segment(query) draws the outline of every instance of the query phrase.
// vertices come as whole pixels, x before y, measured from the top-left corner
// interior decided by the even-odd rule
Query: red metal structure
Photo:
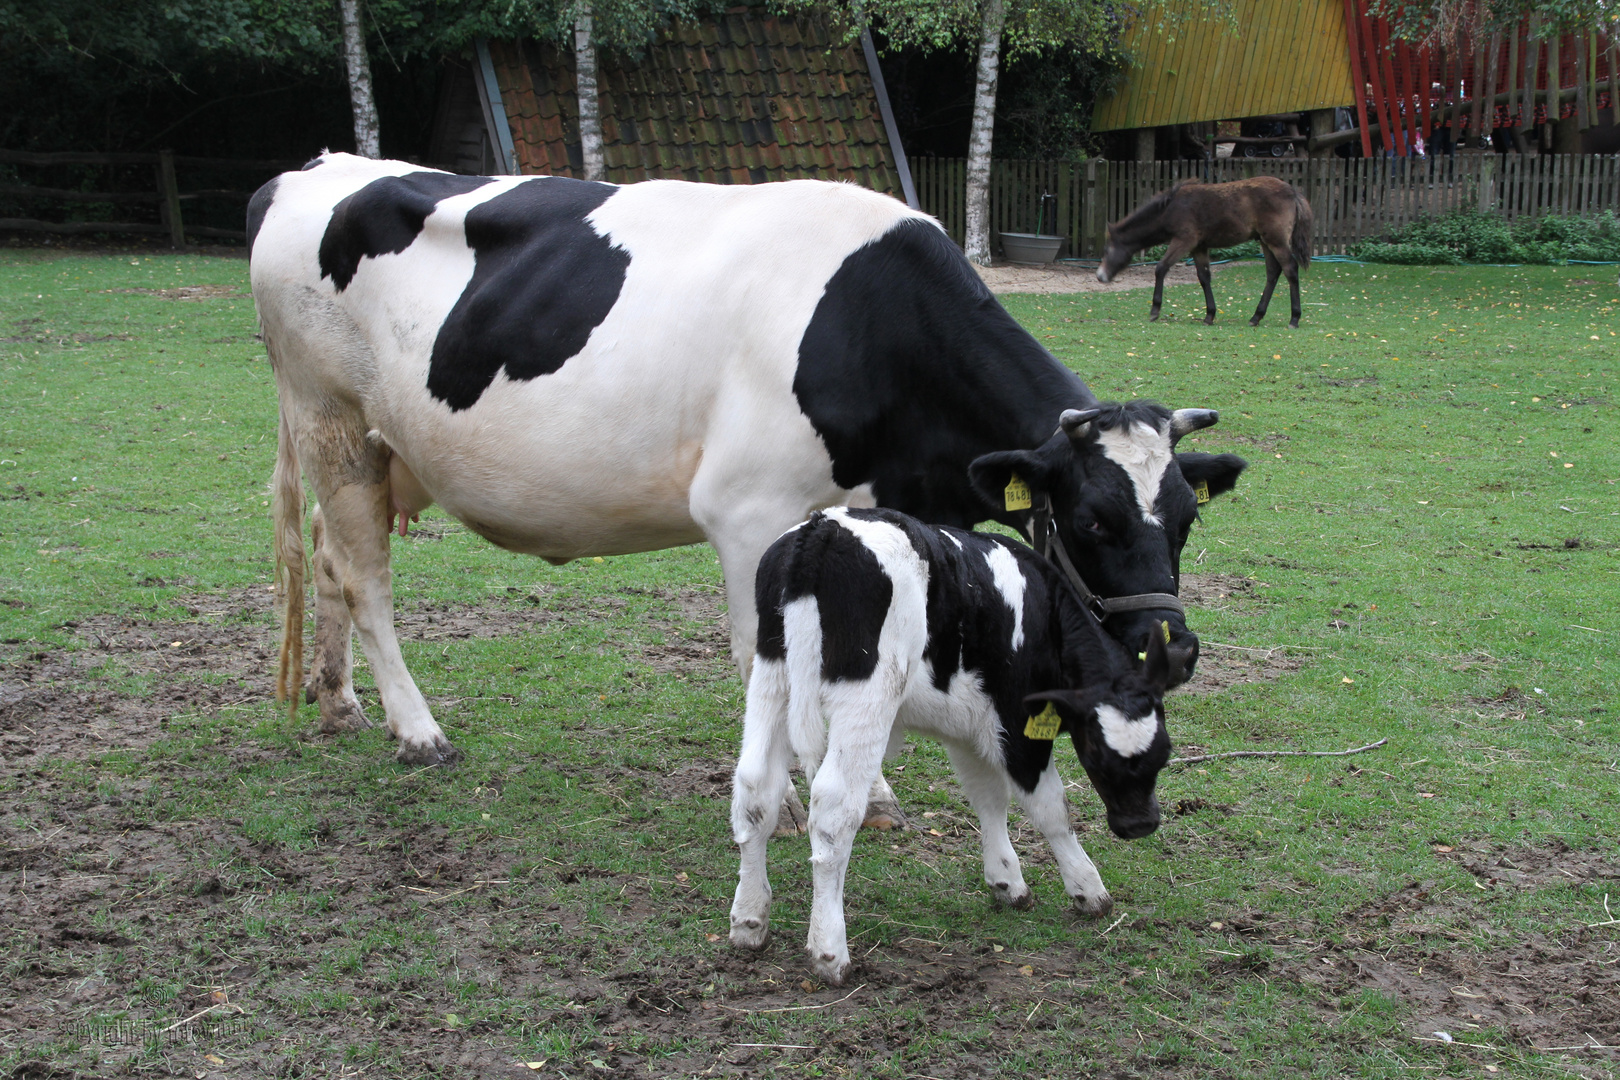
[[[1476,41],[1464,38],[1451,48],[1412,45],[1395,37],[1389,21],[1372,13],[1369,0],[1344,0],[1352,76],[1365,92],[1355,101],[1363,156],[1379,154],[1411,155],[1439,129],[1447,128],[1455,145],[1475,144],[1499,126],[1523,131],[1536,124],[1573,116],[1583,131],[1599,122],[1598,110],[1614,107],[1614,81],[1620,57],[1615,35],[1596,30],[1554,35],[1542,33],[1533,17]]]

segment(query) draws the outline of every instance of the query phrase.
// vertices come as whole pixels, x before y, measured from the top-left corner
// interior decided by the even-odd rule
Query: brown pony
[[[1187,179],[1151,198],[1128,217],[1108,227],[1105,252],[1097,274],[1099,282],[1108,283],[1140,250],[1163,243],[1169,246],[1157,266],[1150,321],[1159,318],[1163,298],[1164,278],[1170,267],[1191,254],[1206,298],[1205,324],[1213,324],[1217,310],[1211,286],[1209,248],[1231,247],[1257,237],[1265,254],[1268,278],[1250,325],[1257,325],[1265,315],[1280,273],[1287,275],[1291,296],[1291,327],[1297,328],[1301,313],[1298,272],[1309,266],[1313,217],[1308,201],[1288,183],[1270,175],[1225,183],[1209,184]]]

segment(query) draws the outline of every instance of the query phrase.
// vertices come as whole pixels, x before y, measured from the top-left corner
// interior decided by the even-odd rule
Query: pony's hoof
[[[1150,312],[1149,321],[1152,322],[1157,321],[1160,316],[1160,312],[1158,309],[1154,309]]]
[[[1299,321],[1297,318],[1290,321],[1288,325],[1292,329],[1297,329],[1299,326]]]
[[[1214,312],[1209,312],[1204,319],[1203,322],[1206,326],[1215,324],[1216,316]]]

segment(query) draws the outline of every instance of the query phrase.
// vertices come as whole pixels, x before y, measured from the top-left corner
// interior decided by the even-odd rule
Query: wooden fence
[[[1259,175],[1276,175],[1300,188],[1314,209],[1314,254],[1341,254],[1357,242],[1379,236],[1412,220],[1466,206],[1512,218],[1550,214],[1589,215],[1606,210],[1620,212],[1620,156],[1464,154],[1431,158],[1224,159],[1213,161],[1114,162],[1093,160],[1078,163],[997,160],[991,170],[990,225],[995,232],[1034,232],[1039,218],[1042,232],[1066,236],[1068,256],[1098,258],[1108,223],[1123,218],[1153,194],[1189,177],[1217,183]],[[964,159],[915,158],[910,162],[921,208],[938,217],[958,244],[964,240]]]
[[[129,215],[148,218],[141,221],[93,220],[51,220],[39,217],[0,217],[0,230],[38,231],[62,234],[138,234],[168,236],[173,247],[184,247],[186,236],[246,241],[245,229],[185,222],[183,209],[188,204],[195,209],[203,202],[231,204],[244,207],[253,192],[231,188],[201,188],[183,191],[177,178],[179,169],[204,173],[256,173],[259,183],[282,171],[300,168],[302,161],[255,161],[178,156],[169,151],[146,153],[38,153],[0,149],[0,164],[48,169],[69,166],[105,166],[107,175],[140,176],[143,166],[152,168],[150,188],[133,182],[121,185],[127,190],[88,190],[82,187],[54,187],[0,180],[0,204],[71,204],[113,208],[150,207],[149,213]],[[246,209],[231,211],[240,220]],[[103,179],[108,186],[117,182]]]

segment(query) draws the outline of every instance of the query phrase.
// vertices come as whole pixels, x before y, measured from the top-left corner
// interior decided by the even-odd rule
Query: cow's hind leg
[[[1277,282],[1281,272],[1281,263],[1266,244],[1262,242],[1266,262],[1267,278],[1266,284],[1256,310],[1250,321],[1251,326],[1257,326],[1265,316]]]
[[[767,846],[784,792],[789,789],[788,771],[791,748],[787,728],[787,673],[784,661],[757,661],[749,687],[742,746],[733,783],[731,821],[734,838],[740,848],[739,880],[730,913],[730,942],[740,948],[757,949],[765,945],[769,932],[769,911],[772,895],[767,872]]]
[[[395,757],[402,764],[419,766],[449,764],[459,756],[440,729],[406,667],[394,631],[388,531],[390,500],[387,479],[387,451],[366,439],[364,427],[344,416],[319,418],[300,441],[299,455],[316,491],[324,518],[323,551],[332,562],[331,573],[376,679],[389,731],[400,742]]]
[[[1009,781],[1001,768],[986,761],[970,748],[947,742],[947,752],[965,795],[979,819],[985,880],[997,901],[1019,909],[1028,909],[1034,906],[1034,898],[1022,875],[1019,861],[1008,834]]]
[[[317,506],[311,518],[313,565],[316,589],[315,622],[315,655],[305,698],[320,707],[320,732],[331,734],[365,729],[371,727],[354,692],[352,682],[352,619],[342,596],[341,583],[337,576],[337,558],[327,542],[324,512]]]
[[[1112,910],[1113,902],[1094,865],[1072,831],[1062,780],[1054,764],[1049,764],[1032,793],[1018,792],[1019,801],[1026,814],[1047,840],[1059,867],[1066,891],[1079,911],[1095,918]]]
[[[1217,309],[1215,298],[1213,294],[1209,254],[1207,250],[1201,250],[1193,254],[1197,277],[1204,294],[1206,302],[1206,316],[1203,322],[1207,325],[1212,325],[1216,319]]]
[[[828,749],[812,777],[809,821],[814,897],[806,946],[812,971],[831,985],[841,985],[851,967],[844,914],[844,886],[853,840],[863,821],[869,792],[878,773],[894,719],[894,703],[877,689],[886,676],[880,671],[864,688],[868,693],[852,693],[848,683],[833,692],[846,697],[829,710]]]

